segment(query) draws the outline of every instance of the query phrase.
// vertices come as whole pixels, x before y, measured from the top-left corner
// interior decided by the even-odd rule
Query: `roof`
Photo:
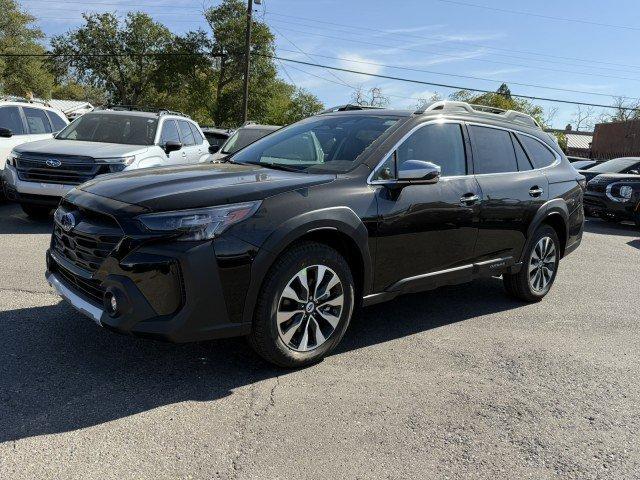
[[[567,140],[567,148],[580,149],[589,149],[591,144],[593,140],[593,134],[589,134],[573,132],[571,133],[565,131],[565,135]]]
[[[68,100],[50,99],[47,103],[51,106],[60,110],[66,114],[74,113],[79,110],[91,110],[94,108],[92,104],[85,101]]]
[[[271,130],[277,130],[283,127],[279,126],[271,125],[267,125],[255,124],[251,123],[238,128],[241,129],[250,129]]]

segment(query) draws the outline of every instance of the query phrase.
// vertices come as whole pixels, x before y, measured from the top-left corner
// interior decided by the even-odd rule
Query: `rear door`
[[[184,120],[176,120],[180,131],[180,135],[183,147],[181,151],[182,158],[185,163],[197,163],[200,157],[198,151],[199,147],[196,143],[194,135],[188,122]]]
[[[414,278],[425,274],[446,275],[445,270],[472,264],[480,210],[479,201],[481,193],[475,178],[469,171],[467,157],[468,146],[462,124],[454,122],[440,123],[430,122],[417,127],[374,172],[371,182],[375,187],[379,214],[375,276],[375,291],[382,290],[397,282],[410,282],[419,287],[418,283],[432,278]],[[384,182],[395,179],[395,174],[403,162],[410,160],[425,160],[439,165],[442,170],[440,180],[434,184],[411,184],[399,189],[385,187]]]
[[[189,125],[192,131],[194,137],[196,150],[196,162],[203,162],[209,159],[209,150],[208,152],[209,145],[208,141],[204,138],[197,126],[194,124],[189,122]]]
[[[24,124],[22,115],[18,106],[6,105],[8,106],[0,106],[0,127],[8,129],[12,132],[12,137],[0,137],[0,169],[4,169],[7,157],[13,148],[16,146],[29,141],[29,136]]]
[[[539,207],[548,200],[548,180],[540,169],[535,169],[519,139],[520,135],[516,135],[505,129],[485,125],[469,124],[468,128],[471,140],[475,178],[480,186],[482,193],[479,231],[474,255],[479,261],[511,257],[515,262],[524,246],[528,228]],[[533,138],[523,134],[522,137]]]
[[[30,138],[29,141],[34,141],[51,138],[53,130],[54,131],[46,111],[42,109],[30,107],[22,107],[26,120]]]

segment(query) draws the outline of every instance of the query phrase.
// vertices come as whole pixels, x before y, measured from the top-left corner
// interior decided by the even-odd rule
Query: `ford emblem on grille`
[[[53,158],[51,158],[46,160],[46,165],[53,168],[56,168],[62,165],[62,163],[60,160]]]
[[[70,232],[76,225],[76,219],[73,213],[67,212],[69,213],[66,213],[61,217],[59,222],[62,229],[66,232]]]

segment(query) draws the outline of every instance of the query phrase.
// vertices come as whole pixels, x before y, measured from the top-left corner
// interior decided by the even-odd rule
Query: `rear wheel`
[[[339,343],[349,324],[354,308],[354,283],[348,264],[338,252],[323,244],[307,242],[298,245],[284,253],[275,263],[268,274],[260,292],[249,340],[256,352],[268,361],[283,367],[299,367],[317,362],[329,353]]]
[[[503,279],[506,291],[513,297],[529,302],[535,302],[541,300],[550,290],[557,274],[560,256],[560,246],[557,234],[551,226],[544,225],[536,231],[526,253],[522,268],[517,274],[504,274]]]
[[[52,209],[51,207],[27,204],[20,204],[23,211],[29,218],[40,221],[48,219]]]

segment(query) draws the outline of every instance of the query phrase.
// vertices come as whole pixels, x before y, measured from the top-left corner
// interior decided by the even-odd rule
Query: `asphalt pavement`
[[[44,281],[44,256],[52,225],[29,221],[15,205],[0,205],[0,479],[412,479],[544,479],[548,478],[593,479],[640,478],[640,280],[640,232],[630,225],[611,225],[598,220],[588,221],[582,247],[562,261],[554,289],[543,302],[531,306],[507,299],[497,278],[398,298],[392,302],[365,309],[353,323],[338,350],[319,365],[296,371],[284,371],[265,364],[239,339],[183,345],[175,345],[123,336],[101,329],[60,301]]]

